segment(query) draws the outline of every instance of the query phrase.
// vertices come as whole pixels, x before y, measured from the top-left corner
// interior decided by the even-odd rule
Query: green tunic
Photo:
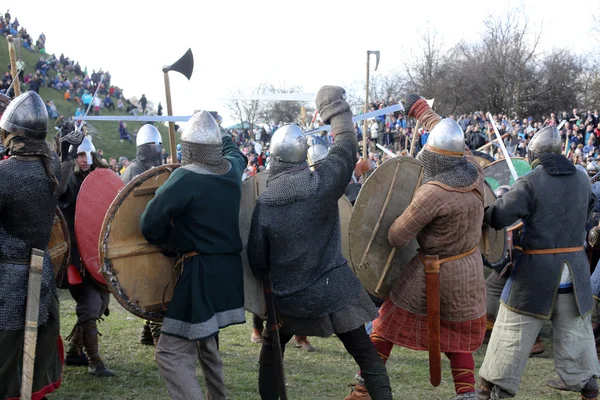
[[[141,218],[141,230],[148,242],[169,251],[181,254],[196,252],[200,254],[186,259],[165,317],[161,333],[189,340],[199,340],[217,334],[220,328],[245,322],[242,261],[240,254],[243,248],[239,230],[239,213],[241,193],[241,177],[246,165],[246,159],[229,137],[223,137],[223,156],[231,165],[229,171],[221,175],[208,172],[199,164],[190,164],[176,169],[169,178],[157,191],[153,200],[149,202]]]

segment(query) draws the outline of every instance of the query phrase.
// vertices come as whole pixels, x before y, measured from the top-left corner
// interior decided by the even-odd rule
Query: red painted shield
[[[102,274],[98,248],[100,234],[105,215],[115,197],[124,185],[120,177],[111,170],[104,168],[94,170],[88,175],[82,184],[76,201],[75,220],[74,224],[77,244],[81,258],[87,270],[97,282],[105,285],[106,282]]]

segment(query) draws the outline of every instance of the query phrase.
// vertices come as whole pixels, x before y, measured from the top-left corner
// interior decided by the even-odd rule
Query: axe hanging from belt
[[[168,116],[173,116],[171,96],[170,87],[170,83],[168,73],[170,71],[175,71],[181,73],[190,81],[193,72],[194,64],[194,60],[192,52],[190,47],[183,56],[172,65],[163,67],[164,78],[167,103],[167,110]],[[173,121],[169,121],[169,134],[170,152],[173,162],[177,161],[176,153],[177,155],[176,145],[174,123]]]

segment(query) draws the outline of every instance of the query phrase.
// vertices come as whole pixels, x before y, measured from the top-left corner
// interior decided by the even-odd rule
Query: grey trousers
[[[84,276],[82,284],[69,286],[69,290],[73,298],[76,302],[76,313],[78,317],[78,323],[82,323],[91,320],[97,320],[103,315],[108,307],[110,299],[110,292],[106,290],[100,289],[97,285],[93,283],[90,277]]]
[[[198,341],[189,341],[162,333],[157,344],[155,359],[159,368],[160,374],[173,400],[204,400],[201,387],[196,376],[196,360],[199,360],[205,379],[209,400],[226,400],[221,357],[217,348],[216,339],[212,337]]]
[[[492,317],[495,319],[498,313],[500,302],[501,295],[505,285],[508,279],[505,277],[500,277],[496,271],[493,271],[486,280],[486,284],[487,306],[486,313],[488,316],[488,318]]]
[[[579,314],[574,294],[557,294],[553,315],[551,320],[553,328],[553,345],[555,369],[561,379],[570,390],[579,392],[590,379],[600,377],[600,366],[596,352],[595,340],[593,335],[590,315],[582,319]],[[542,326],[545,321],[537,318],[516,313],[508,309],[505,305],[501,304],[483,363],[479,373],[482,378],[512,395],[516,395],[531,349]]]

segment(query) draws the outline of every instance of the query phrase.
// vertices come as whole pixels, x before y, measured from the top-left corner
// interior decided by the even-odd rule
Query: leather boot
[[[149,327],[154,347],[156,347],[160,336],[162,325],[162,324],[150,321],[149,323]]]
[[[99,355],[97,322],[94,320],[90,320],[81,324],[83,331],[83,345],[87,354],[89,362],[89,366],[88,369],[89,373],[98,377],[107,377],[114,376],[114,373],[110,370],[106,368]]]
[[[258,343],[258,344],[262,343],[262,331],[259,329],[253,328],[253,331],[251,337],[251,342],[254,343]]]
[[[83,353],[82,342],[82,330],[80,325],[76,324],[72,331],[66,339],[70,340],[69,347],[66,353],[65,364],[71,366],[88,366],[88,361],[87,356]]]
[[[530,356],[544,353],[545,348],[544,344],[541,339],[539,335],[538,336],[534,344],[532,347],[530,354]]]
[[[598,400],[598,385],[596,379],[590,379],[581,391],[581,400]]]
[[[479,378],[481,379],[480,383],[480,387],[475,392],[479,400],[496,400],[514,397],[498,387],[494,386],[491,382],[486,381],[484,378]]]
[[[350,385],[352,388],[351,393],[347,396],[346,396],[344,400],[371,400],[371,398],[364,383],[359,382],[355,382],[357,383]]]
[[[153,345],[154,343],[151,331],[150,325],[150,321],[146,320],[141,333],[140,338],[140,343],[144,345]]]
[[[309,342],[305,336],[301,337],[296,337],[296,343],[295,348],[300,348],[309,352],[315,352],[316,348]]]
[[[372,400],[392,400],[392,395],[391,386],[385,365],[381,362],[373,364],[370,368],[361,371],[361,376],[364,380],[366,388]]]

